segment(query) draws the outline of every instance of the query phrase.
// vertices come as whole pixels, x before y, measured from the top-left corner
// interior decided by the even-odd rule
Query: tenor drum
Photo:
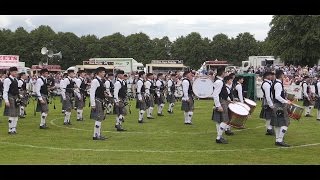
[[[251,115],[254,111],[257,104],[255,104],[257,103],[247,98],[244,99],[245,104],[247,104],[250,108],[249,114],[250,113]]]
[[[239,102],[234,103],[237,104],[238,104],[244,107],[250,112],[250,108],[251,109],[247,104]]]
[[[197,78],[196,78],[193,83],[193,91],[195,95],[199,98],[205,98],[212,97],[213,93],[213,81],[207,76],[201,76]]]
[[[249,111],[243,106],[236,103],[231,103],[228,105],[229,111],[230,122],[229,120],[228,124],[231,126],[235,128],[242,129],[246,128],[245,127],[245,123],[248,117],[249,113]]]
[[[288,116],[293,119],[295,120],[299,120],[301,117],[304,110],[304,108],[295,104],[290,104],[287,106],[288,112]]]
[[[175,97],[180,98],[184,95],[183,94],[182,86],[177,86],[177,87],[174,93]]]

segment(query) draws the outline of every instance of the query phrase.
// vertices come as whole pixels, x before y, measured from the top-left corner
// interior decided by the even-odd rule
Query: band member
[[[62,89],[61,85],[62,87],[62,83],[61,82],[65,80],[67,78],[68,74],[69,73],[63,73],[62,79],[60,81],[60,89]],[[63,102],[63,98],[64,97],[60,96],[61,97],[60,101],[62,104],[61,108],[62,106],[62,112],[61,110],[62,114],[65,114],[66,110],[65,112],[65,108]]]
[[[317,108],[317,120],[320,121],[320,75],[318,75],[317,78],[318,79],[315,84],[315,91],[317,99],[315,105],[316,110]]]
[[[40,129],[46,129],[48,128],[46,124],[46,117],[47,119],[49,109],[48,108],[48,85],[47,81],[48,73],[48,69],[41,69],[40,72],[40,76],[37,80],[35,86],[36,95],[38,98],[36,111],[41,113]]]
[[[114,90],[114,86],[112,81],[113,81],[114,76],[111,72],[109,75],[108,73],[108,77],[106,81],[105,82],[106,89],[107,101],[107,114],[110,114],[112,112],[113,108],[113,104],[114,100],[113,96]]]
[[[160,72],[157,76],[158,80],[157,78],[156,85],[156,99],[155,97],[158,107],[158,116],[165,116],[162,113],[163,108],[165,104],[164,103],[164,90],[165,86],[163,81],[164,79],[164,75],[161,73]]]
[[[84,70],[79,70],[78,73],[79,77],[75,79],[76,86],[79,87],[75,89],[75,93],[76,92],[80,94],[80,99],[77,95],[75,98],[75,105],[77,109],[77,121],[83,121],[83,108],[85,105],[86,94],[87,94],[86,90],[87,86],[85,80],[86,74]]]
[[[272,118],[274,106],[272,100],[271,88],[272,86],[272,78],[273,74],[270,72],[265,72],[263,75],[264,80],[261,86],[261,89],[263,93],[263,98],[262,107],[260,115],[260,119],[261,118],[266,120],[266,135],[274,135],[274,132],[272,127],[270,123]]]
[[[75,83],[75,82],[73,79],[75,75],[74,70],[67,70],[68,76],[64,80],[60,82],[61,84],[61,95],[63,99],[63,101],[62,103],[65,111],[64,124],[65,125],[72,125],[71,122],[70,118],[71,116],[71,111],[73,108],[73,101],[75,94],[80,100],[81,98],[80,93],[73,90],[76,88]]]
[[[153,83],[153,74],[151,73],[149,73],[146,75],[147,79],[145,83],[144,82],[145,90],[146,105],[147,111],[147,119],[154,119],[153,116],[154,103],[154,99],[155,87]]]
[[[2,76],[0,78],[0,107],[2,107],[3,95],[3,82],[4,80]]]
[[[101,125],[103,120],[105,120],[104,107],[104,102],[103,104],[105,97],[105,91],[106,91],[104,79],[103,79],[105,75],[105,68],[103,67],[98,67],[96,70],[96,77],[91,81],[90,88],[90,97],[91,111],[90,118],[94,120],[95,120],[94,131],[93,136],[93,140],[104,140],[107,138],[103,136],[101,134]]]
[[[193,73],[192,75],[191,71],[185,71],[183,75],[182,85],[183,93],[181,110],[185,111],[184,112],[184,124],[188,125],[192,125],[192,119],[194,107],[193,91],[191,81],[193,77]]]
[[[223,87],[222,91],[226,92],[227,94],[227,104],[228,104],[234,101],[233,90],[233,77],[232,75],[230,76],[231,75],[224,77],[225,86]],[[231,126],[227,124],[225,130],[225,134],[229,136],[235,135],[234,134],[231,130]]]
[[[169,80],[168,81],[168,86],[167,86],[168,88],[167,99],[170,104],[169,103],[168,113],[171,114],[173,113],[173,109],[175,101],[175,97],[174,95],[176,88],[176,74],[171,74],[171,76]]]
[[[305,108],[305,116],[308,117],[313,117],[309,114],[311,114],[312,105],[311,100],[311,89],[309,85],[309,76],[304,76],[302,84],[303,101],[303,105]]]
[[[234,96],[235,100],[242,102],[240,103],[244,103],[243,91],[242,86],[242,85],[244,81],[244,78],[241,76],[239,76],[235,79],[237,79],[237,84],[235,85],[234,92]]]
[[[114,85],[114,94],[115,108],[117,116],[116,119],[116,123],[115,127],[117,130],[118,131],[126,131],[126,130],[122,128],[122,122],[124,122],[125,108],[125,101],[127,93],[127,89],[126,85],[124,81],[124,71],[122,70],[118,70],[117,73],[117,80]]]
[[[273,117],[271,120],[271,125],[274,126],[276,136],[276,140],[275,145],[278,146],[288,147],[291,145],[286,144],[283,139],[285,134],[287,131],[289,123],[289,121],[287,109],[287,104],[291,104],[290,100],[286,100],[285,93],[282,81],[283,79],[283,71],[281,70],[277,70],[276,73],[276,80],[272,86],[272,93],[274,101]]]
[[[4,80],[3,87],[3,98],[5,102],[5,105],[4,116],[8,116],[9,129],[8,134],[12,135],[16,134],[17,130],[16,129],[18,121],[19,111],[19,93],[17,75],[17,71],[18,71],[17,67],[10,67],[9,70],[9,76]]]
[[[214,89],[213,96],[215,107],[213,113],[212,120],[216,121],[216,125],[217,133],[216,143],[225,144],[229,143],[223,137],[223,132],[226,130],[228,121],[229,121],[228,106],[228,100],[227,102],[228,97],[227,88],[225,88],[225,83],[224,85],[223,79],[225,75],[225,69],[223,68],[218,68],[217,70],[217,74],[213,85]]]
[[[145,85],[144,87],[145,80],[144,82],[145,76],[145,72],[143,71],[141,71],[137,74],[139,74],[139,78],[137,82],[137,103],[136,108],[139,109],[139,116],[138,123],[143,123],[143,117],[146,109],[145,92]]]
[[[18,86],[19,92],[21,99],[20,108],[20,112],[19,117],[21,118],[25,118],[26,112],[25,113],[25,108],[27,105],[28,100],[28,96],[26,84],[27,75],[23,72],[19,74],[18,82]]]

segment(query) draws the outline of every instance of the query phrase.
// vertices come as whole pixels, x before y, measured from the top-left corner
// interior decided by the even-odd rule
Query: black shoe
[[[84,121],[81,119],[77,119],[77,121]]]
[[[186,122],[188,123],[183,123],[186,125],[192,125],[192,122]]]
[[[226,132],[225,130],[225,134],[228,136],[233,136],[234,134],[231,130],[227,130]]]
[[[154,117],[147,117],[147,119],[154,119]]]
[[[271,129],[267,129],[267,131],[265,135],[268,135],[273,136],[274,135],[274,131]]]
[[[70,125],[72,125],[70,120],[67,124]]]
[[[107,138],[103,136],[96,136],[98,137],[93,137],[93,140],[106,140]]]
[[[228,144],[228,142],[224,139],[222,138],[218,139],[220,140],[216,139],[216,143],[221,144]]]
[[[320,119],[317,119],[317,121],[320,121]]]
[[[287,144],[283,141],[281,142],[275,142],[275,145],[278,146],[286,147],[290,147],[291,146]]]
[[[173,114],[173,111],[166,111],[170,114]]]
[[[18,117],[24,119],[26,117],[24,116],[19,115],[21,116]]]
[[[156,115],[161,116],[165,116],[163,114],[159,113]]]
[[[63,125],[68,125],[68,122],[64,122]]]
[[[43,125],[39,127],[41,128],[39,129],[47,129],[49,128],[45,125]]]
[[[312,115],[308,114],[306,115],[304,116],[306,117],[314,117]]]
[[[127,130],[122,128],[122,127],[118,128],[117,127],[117,131],[127,131]]]
[[[8,132],[9,135],[15,135],[17,133],[13,131],[14,132]]]
[[[141,120],[138,120],[138,123],[144,123],[144,121],[143,120],[139,121]]]

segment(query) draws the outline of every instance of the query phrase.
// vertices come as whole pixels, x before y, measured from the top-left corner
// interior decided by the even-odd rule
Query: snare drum
[[[250,108],[251,109],[247,104],[239,102],[234,103],[237,104],[238,104],[244,107],[250,112]]]
[[[251,115],[254,111],[257,104],[255,104],[257,103],[247,98],[244,99],[245,104],[247,104],[250,108],[249,114],[250,113]]]
[[[211,77],[205,76],[201,76],[197,78],[196,78],[193,83],[193,91],[195,95],[199,98],[205,98],[212,97],[213,93],[213,81],[209,78]]]
[[[249,114],[249,111],[243,106],[236,103],[231,103],[228,105],[229,111],[230,122],[229,120],[228,124],[234,128],[243,129],[246,127],[244,126]]]
[[[288,116],[293,119],[295,120],[299,120],[301,117],[304,110],[304,108],[295,104],[290,104],[287,106],[288,112]]]

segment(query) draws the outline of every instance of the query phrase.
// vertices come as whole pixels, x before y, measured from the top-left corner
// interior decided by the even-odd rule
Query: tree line
[[[319,16],[303,15],[287,16],[278,15],[273,16],[267,38],[263,41],[256,40],[253,35],[248,32],[240,33],[234,38],[222,33],[218,34],[211,38],[203,37],[198,32],[193,32],[185,36],[178,37],[175,41],[171,42],[167,36],[152,39],[146,34],[142,32],[125,36],[118,32],[101,38],[91,34],[79,37],[71,32],[54,32],[50,26],[42,25],[28,33],[22,26],[13,31],[6,29],[0,29],[0,54],[20,55],[20,61],[24,61],[29,68],[32,65],[37,64],[41,61],[46,63],[46,57],[40,53],[41,47],[45,47],[56,52],[62,51],[63,56],[62,60],[54,58],[48,63],[53,64],[58,64],[65,68],[78,64],[82,64],[83,61],[93,57],[131,57],[144,64],[150,63],[151,60],[162,59],[175,59],[184,60],[185,64],[195,69],[199,68],[204,61],[209,60],[226,60],[235,65],[239,65],[250,56],[269,55],[280,56],[282,60],[292,63],[309,64],[316,63],[320,57],[320,20]]]

